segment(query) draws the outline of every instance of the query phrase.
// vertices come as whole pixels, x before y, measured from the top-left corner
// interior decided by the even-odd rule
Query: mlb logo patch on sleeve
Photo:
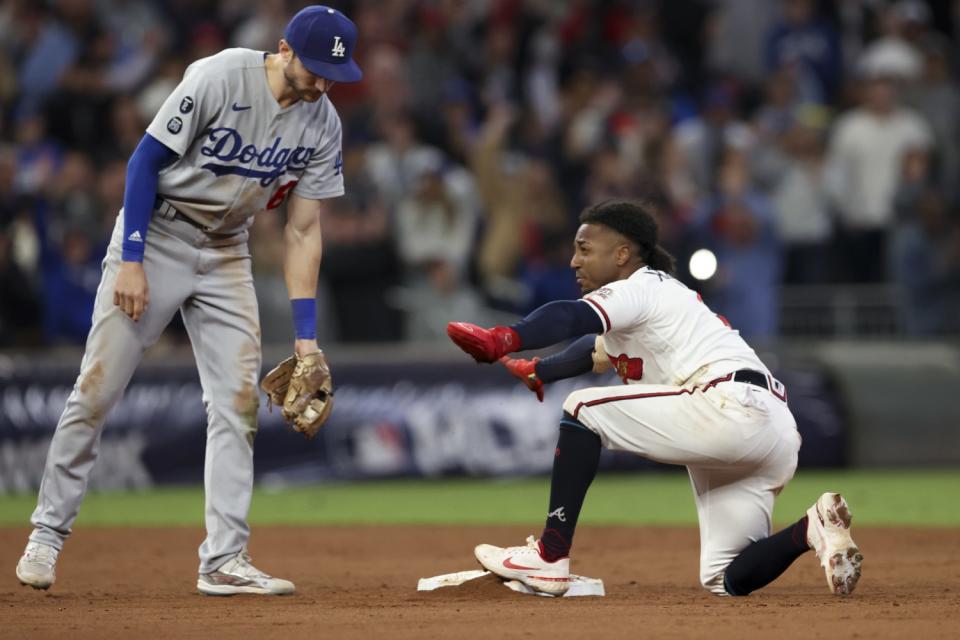
[[[170,133],[175,134],[179,133],[182,127],[183,121],[178,117],[173,117],[168,121],[167,125],[167,129]]]

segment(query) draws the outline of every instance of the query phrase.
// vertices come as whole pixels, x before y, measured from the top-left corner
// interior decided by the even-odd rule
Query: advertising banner
[[[467,363],[410,361],[378,364],[334,362],[335,408],[331,419],[314,440],[308,441],[288,430],[277,409],[268,409],[265,397],[261,399],[259,432],[255,443],[257,480],[262,484],[278,484],[409,476],[432,477],[453,475],[496,476],[548,473],[551,467],[562,403],[567,394],[578,387],[620,383],[616,378],[589,376],[548,385],[544,404],[499,367],[482,367]],[[118,405],[109,414],[90,487],[100,489],[141,488],[160,483],[201,483],[207,420],[196,370],[187,364],[144,363]],[[0,493],[31,491],[38,487],[49,441],[76,377],[76,368],[64,366],[7,370],[0,382]],[[814,370],[779,371],[804,440],[801,466],[840,466],[846,462],[840,407],[822,375]],[[645,469],[659,466],[629,454],[603,452],[602,469]]]

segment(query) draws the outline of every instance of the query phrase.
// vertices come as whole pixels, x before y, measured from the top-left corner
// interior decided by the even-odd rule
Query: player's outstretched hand
[[[537,375],[535,367],[540,358],[535,358],[531,360],[521,359],[513,359],[506,356],[499,358],[499,360],[511,374],[519,379],[532,391],[537,395],[538,401],[543,402],[544,396],[544,384]]]
[[[508,327],[498,326],[490,329],[486,329],[470,323],[458,322],[452,322],[447,324],[447,334],[454,343],[478,362],[485,363],[493,363],[503,356],[520,349],[520,341],[516,331]]]
[[[118,307],[136,323],[146,310],[149,302],[149,293],[147,281],[142,263],[123,261],[119,270],[115,284],[113,299],[114,304]]]

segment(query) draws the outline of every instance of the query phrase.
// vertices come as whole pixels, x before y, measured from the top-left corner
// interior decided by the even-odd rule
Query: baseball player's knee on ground
[[[722,575],[722,581],[725,593],[732,596],[744,596],[748,595],[752,592],[753,588],[747,586],[746,581],[748,577],[743,575],[742,571],[739,571],[737,567],[731,563],[725,569]]]
[[[730,595],[745,596],[773,582],[799,557],[810,550],[807,538],[808,519],[804,517],[793,524],[769,536],[756,539],[745,547],[730,563],[724,571],[724,587]]]
[[[741,595],[729,592],[725,584],[725,576],[726,570],[733,558],[723,560],[715,558],[702,558],[700,570],[700,584],[707,590],[716,595],[726,596],[727,595]]]

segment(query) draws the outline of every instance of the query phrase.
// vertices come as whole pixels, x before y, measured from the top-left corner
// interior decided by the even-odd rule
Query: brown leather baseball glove
[[[282,414],[293,429],[309,438],[313,438],[329,417],[333,407],[333,394],[331,373],[321,350],[300,358],[292,356],[284,360],[266,375],[261,383],[261,387],[268,397],[271,405],[275,404],[282,407]]]

